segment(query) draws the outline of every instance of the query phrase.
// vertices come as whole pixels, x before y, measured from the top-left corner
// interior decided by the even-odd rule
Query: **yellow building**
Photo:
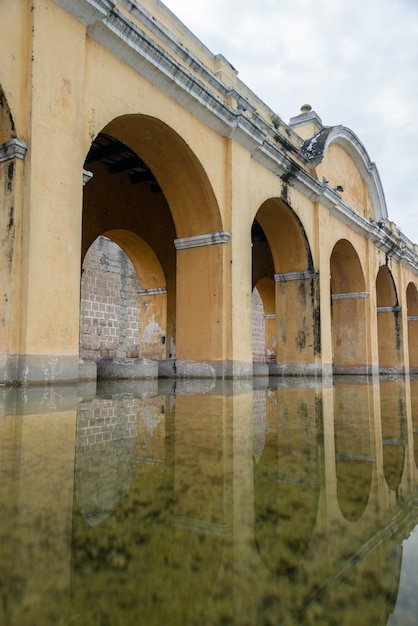
[[[220,55],[215,56],[158,0],[3,0],[0,4],[0,113],[1,296],[0,335],[1,381],[7,383],[70,381],[88,375],[86,365],[80,365],[80,326],[86,326],[80,306],[83,261],[96,240],[102,235],[125,251],[137,275],[139,308],[136,365],[143,376],[246,377],[256,374],[407,373],[418,368],[418,249],[390,222],[379,175],[360,140],[345,126],[327,127],[308,105],[286,125],[240,81],[234,68]],[[253,302],[256,296],[263,312],[264,356],[253,362]],[[91,317],[91,328],[105,327],[113,302],[101,317]],[[114,365],[114,353],[97,365]]]

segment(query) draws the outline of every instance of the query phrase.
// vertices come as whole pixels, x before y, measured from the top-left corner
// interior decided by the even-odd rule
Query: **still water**
[[[344,378],[330,383],[283,379],[243,383],[176,382],[116,383],[61,388],[2,390],[0,406],[0,624],[6,626],[192,626],[417,625],[418,605],[418,381],[400,379],[369,382]]]

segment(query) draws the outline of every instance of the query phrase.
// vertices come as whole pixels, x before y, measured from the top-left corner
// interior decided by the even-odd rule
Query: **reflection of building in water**
[[[55,390],[54,403],[46,402],[44,390],[36,390],[34,403],[30,390],[11,391],[22,410],[18,417],[6,415],[11,404],[4,390],[0,426],[0,580],[8,582],[1,588],[0,622],[13,626],[29,623],[49,624],[48,615],[54,616],[54,626],[64,613],[68,624],[77,614],[82,624],[137,623],[138,615],[146,622],[176,626],[180,624],[200,624],[203,614],[207,624],[238,624],[387,624],[388,615],[399,607],[401,573],[408,538],[418,523],[418,472],[414,457],[413,430],[417,384],[391,380],[375,384],[344,380],[318,385],[280,379],[276,386],[253,393],[251,386],[231,384],[195,391],[192,384],[172,386],[168,395],[156,386],[115,385],[93,397],[65,402],[63,391]],[[399,450],[393,457],[386,456],[385,445]],[[390,412],[398,412],[398,420],[391,420]],[[415,594],[409,594],[409,602],[416,602]]]
[[[75,480],[77,505],[90,524],[96,524],[113,513],[128,492],[139,462],[160,462],[164,461],[165,429],[165,398],[159,396],[155,398],[145,400],[130,393],[124,393],[111,397],[99,398],[79,404],[77,426]]]
[[[382,432],[383,460],[383,466],[385,478],[388,486],[392,491],[396,492],[400,486],[405,466],[406,448],[408,443],[407,439],[405,391],[403,382],[393,382],[381,381],[380,386],[380,400]]]
[[[347,520],[353,522],[359,520],[367,505],[371,486],[375,458],[371,453],[371,431],[369,403],[369,385],[358,384],[336,384],[334,395],[334,418],[337,494],[338,502],[342,513]]]
[[[277,405],[273,414],[267,418],[269,426],[266,433],[264,450],[254,467],[255,515],[255,540],[263,561],[273,574],[289,574],[297,569],[298,564],[310,543],[317,517],[320,486],[323,482],[322,447],[322,415],[318,415],[315,389],[298,389],[288,388],[277,392]]]
[[[269,602],[278,621],[295,619],[297,623],[338,623],[385,624],[396,604],[402,560],[402,544],[418,521],[415,495],[410,501],[407,492],[416,490],[418,477],[416,473],[412,484],[406,457],[411,454],[406,437],[406,390],[404,381],[386,381],[378,387],[344,378],[336,382],[330,394],[326,387],[321,399],[308,389],[281,388],[276,391],[280,409],[273,416],[266,414],[265,446],[260,456],[262,416],[254,417],[258,435],[255,439],[254,487],[255,516],[254,537],[260,560],[273,575],[273,579],[260,568],[256,572],[265,581],[259,585],[262,596],[266,580],[275,581],[281,593],[269,593]],[[394,451],[389,459],[384,448],[390,444]],[[393,489],[397,490],[398,498],[390,496]],[[386,427],[385,422],[389,415],[394,416]],[[259,398],[257,408],[264,406]],[[257,576],[252,583],[257,587]]]

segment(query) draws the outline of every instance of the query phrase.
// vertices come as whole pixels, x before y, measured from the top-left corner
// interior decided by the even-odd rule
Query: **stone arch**
[[[317,366],[317,359],[320,353],[318,276],[313,267],[313,260],[308,240],[302,224],[294,211],[278,198],[270,198],[261,205],[255,217],[252,228],[253,264],[253,284],[260,284],[261,280],[268,279],[275,282],[276,348],[276,364],[270,370],[274,373],[304,373],[314,370]]]
[[[113,120],[102,130],[102,134],[108,134],[130,148],[148,167],[158,183],[169,206],[175,227],[177,239],[222,231],[222,221],[218,205],[210,182],[200,162],[181,136],[161,120],[145,115],[133,114],[118,117]]]
[[[105,232],[123,231],[131,233],[147,244],[158,260],[166,280],[167,298],[167,325],[166,334],[167,356],[177,357],[177,374],[182,375],[182,367],[188,375],[203,375],[203,371],[189,370],[198,362],[212,363],[222,372],[226,362],[222,304],[224,251],[225,245],[229,240],[229,233],[223,231],[219,208],[209,180],[200,162],[183,139],[171,128],[159,120],[146,115],[125,115],[112,120],[94,140],[85,161],[84,170],[90,173],[91,180],[84,189],[83,230],[83,253],[97,236]],[[130,245],[129,256],[135,258],[134,246]]]
[[[402,346],[401,309],[398,303],[398,298],[395,283],[392,274],[387,265],[383,265],[379,269],[376,280],[377,320],[379,364],[379,369],[381,373],[388,373],[399,372],[402,368],[402,359],[403,353]]]
[[[418,372],[418,291],[416,285],[412,282],[410,282],[407,287],[406,295],[407,309],[408,333],[409,364],[410,372]]]
[[[366,306],[368,294],[365,290],[365,282],[364,275],[360,260],[356,250],[348,240],[342,239],[335,244],[330,259],[331,305],[332,338],[333,350],[333,368],[335,373],[366,373],[368,369],[368,342]]]

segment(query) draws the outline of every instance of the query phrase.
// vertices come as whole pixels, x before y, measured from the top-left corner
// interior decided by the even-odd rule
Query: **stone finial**
[[[300,109],[302,113],[306,113],[312,111],[312,106],[309,104],[303,104]]]

